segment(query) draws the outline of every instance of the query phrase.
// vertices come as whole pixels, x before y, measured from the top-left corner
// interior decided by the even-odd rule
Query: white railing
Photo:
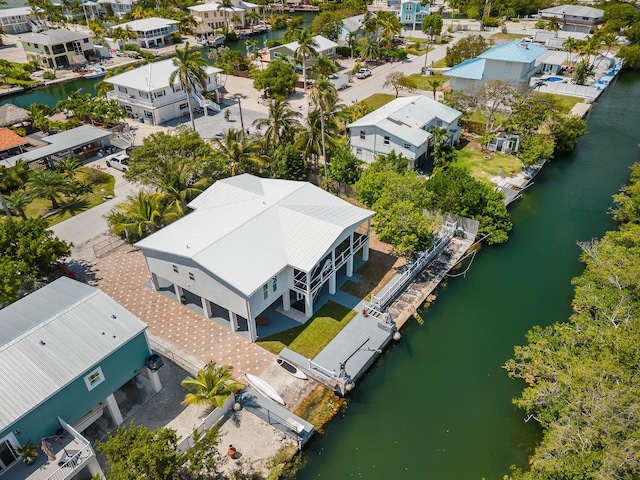
[[[188,449],[193,447],[195,443],[194,438],[194,432],[198,431],[202,433],[210,428],[226,415],[235,402],[235,395],[231,394],[225,401],[222,407],[214,409],[210,414],[206,416],[198,426],[188,435],[181,439],[177,446],[177,450],[182,453],[186,452]]]
[[[152,100],[138,97],[132,94],[125,94],[112,89],[111,91],[107,92],[107,99],[120,101],[126,104],[132,104],[148,108],[158,108],[182,101],[186,100],[187,96],[185,92],[170,95],[158,98]]]
[[[93,449],[91,447],[89,443],[70,458],[65,461],[54,473],[47,477],[47,480],[65,480],[71,476],[76,471],[84,467],[84,463],[94,455]]]

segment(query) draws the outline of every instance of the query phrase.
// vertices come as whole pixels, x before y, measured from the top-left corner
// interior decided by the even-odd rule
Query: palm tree
[[[56,170],[63,174],[70,179],[74,179],[79,170],[82,166],[82,164],[77,158],[73,157],[69,157],[60,160],[55,163]]]
[[[27,220],[26,214],[24,210],[32,201],[33,199],[32,195],[28,192],[24,190],[17,190],[11,194],[6,196],[5,199],[8,205],[17,212],[21,216],[23,220]]]
[[[223,9],[225,20],[226,29],[228,32],[229,28],[228,11],[233,8],[233,4],[231,0],[221,0],[218,4],[217,10]]]
[[[429,78],[428,78],[426,82],[429,89],[432,90],[433,94],[434,100],[436,99],[436,91],[444,84],[444,80],[440,77],[434,77],[436,76]]]
[[[240,390],[243,386],[232,378],[232,373],[233,367],[229,366],[217,366],[214,362],[210,362],[204,369],[199,370],[196,377],[188,377],[181,381],[181,385],[187,389],[195,391],[195,393],[188,393],[182,403],[189,405],[203,405],[207,408],[212,410],[223,406],[226,399],[232,394]]]
[[[69,185],[69,181],[62,173],[50,170],[35,170],[31,175],[27,183],[28,191],[38,197],[47,198],[51,201],[53,209],[57,209],[61,200],[62,195]]]
[[[338,96],[334,86],[327,78],[321,75],[317,79],[311,91],[310,99],[312,103],[320,113],[321,134],[322,154],[323,162],[324,166],[325,180],[328,179],[326,148],[325,122],[330,114],[332,118],[334,113],[331,109],[336,109],[337,100]]]
[[[378,18],[369,11],[367,10],[364,15],[363,22],[362,22],[364,34],[368,37],[373,36],[377,33],[379,25],[378,24]]]
[[[380,55],[380,49],[378,41],[374,38],[366,38],[362,44],[361,56],[365,63],[377,59]]]
[[[302,116],[300,112],[292,110],[289,106],[289,102],[280,98],[276,98],[271,100],[269,107],[269,118],[264,118],[256,119],[253,124],[255,128],[261,129],[267,127],[263,133],[263,145],[265,150],[274,149],[280,144],[285,144],[291,142],[295,135],[295,133],[302,127],[299,120]]]
[[[243,131],[239,129],[229,129],[223,133],[222,138],[215,138],[212,143],[216,149],[214,153],[214,157],[228,166],[230,175],[234,176],[254,167],[262,167],[266,162],[266,158],[260,155],[260,144],[253,136],[244,135]]]
[[[193,182],[198,173],[195,168],[191,164],[177,160],[173,158],[166,159],[157,159],[156,168],[163,173],[158,176],[158,183],[151,182],[158,192],[162,194],[162,199],[166,206],[174,212],[180,217],[186,215],[187,211],[186,205],[198,195],[211,185],[211,181],[207,178],[201,178],[197,181]]]
[[[180,50],[176,45],[175,49],[176,55],[173,60],[173,64],[177,67],[172,73],[169,78],[170,85],[174,85],[176,78],[187,93],[187,99],[192,129],[196,132],[191,103],[191,97],[193,89],[198,87],[206,89],[207,76],[202,67],[209,65],[202,56],[200,51],[189,51],[189,42],[186,42],[184,49]]]
[[[347,36],[346,41],[347,45],[350,49],[350,58],[353,58],[354,54],[354,48],[355,48],[357,44],[358,36],[357,31],[353,32],[350,32]]]
[[[382,28],[381,31],[381,37],[387,40],[387,47],[390,48],[391,44],[391,40],[394,35],[400,34],[402,27],[397,19],[393,18],[394,19],[382,19],[378,22]]]
[[[557,32],[560,28],[560,24],[558,19],[554,17],[548,21],[548,22],[546,26],[546,30],[551,31]]]
[[[576,49],[578,45],[578,41],[574,38],[573,37],[569,37],[564,41],[562,45],[563,47],[567,52],[567,61],[570,65],[571,63],[571,55]]]
[[[121,39],[126,43],[130,40],[135,39],[137,36],[136,32],[128,25],[121,31]]]
[[[319,46],[309,29],[303,29],[299,34],[297,38],[298,46],[294,53],[294,59],[297,61],[302,61],[303,67],[303,73],[304,89],[306,92],[307,84],[307,57],[316,58],[318,55],[317,49]]]
[[[131,12],[131,16],[132,20],[138,20],[143,19],[147,17],[147,15],[144,9],[141,5],[137,5]]]
[[[90,21],[89,26],[90,29],[96,39],[100,39],[104,37],[106,34],[106,30],[99,21]]]
[[[333,61],[329,58],[325,56],[319,56],[314,64],[311,68],[311,78],[317,78],[320,76],[330,77],[338,72],[338,68]]]

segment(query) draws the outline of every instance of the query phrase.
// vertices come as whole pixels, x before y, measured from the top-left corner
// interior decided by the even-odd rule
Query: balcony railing
[[[187,96],[186,92],[174,93],[159,98],[149,99],[136,96],[132,94],[127,94],[114,90],[107,92],[107,98],[119,101],[125,104],[135,105],[147,108],[157,108],[162,107],[182,101],[186,100]]]

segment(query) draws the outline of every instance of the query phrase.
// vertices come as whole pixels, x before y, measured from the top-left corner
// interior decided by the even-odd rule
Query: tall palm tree
[[[269,107],[269,118],[264,118],[256,119],[253,124],[255,128],[261,129],[267,127],[263,133],[263,144],[265,150],[274,149],[280,144],[285,144],[290,142],[294,137],[296,132],[301,128],[300,119],[302,116],[300,112],[292,110],[289,106],[289,102],[284,99],[276,98],[271,100]]]
[[[303,67],[303,73],[304,89],[306,92],[307,84],[307,58],[316,58],[318,55],[316,48],[320,48],[309,28],[301,30],[297,38],[298,46],[294,53],[294,59],[297,61],[302,61]]]
[[[189,42],[186,42],[184,49],[180,50],[176,45],[175,49],[176,55],[173,60],[173,64],[177,67],[172,73],[169,78],[170,85],[174,85],[176,78],[187,93],[187,99],[192,129],[196,131],[191,102],[191,97],[193,89],[198,87],[206,89],[207,76],[202,67],[209,65],[202,56],[200,51],[189,51]]]
[[[378,18],[373,14],[367,10],[364,15],[363,22],[362,22],[364,34],[368,37],[375,36],[378,30],[379,25],[378,22]]]
[[[311,68],[311,77],[316,78],[321,75],[326,77],[330,77],[338,72],[338,68],[333,61],[329,58],[325,56],[321,56],[316,59],[314,64]]]
[[[50,199],[53,209],[57,209],[62,198],[63,194],[69,185],[69,181],[62,173],[50,170],[35,170],[31,175],[27,184],[28,191],[35,196]]]
[[[370,61],[375,60],[380,57],[380,49],[378,41],[374,38],[365,38],[362,44],[361,56],[365,63]]]
[[[224,13],[226,29],[228,32],[229,28],[228,11],[233,8],[233,4],[231,0],[221,0],[218,4],[217,10],[218,10],[222,9]]]
[[[563,42],[562,46],[567,52],[567,61],[570,65],[571,63],[571,55],[576,49],[578,45],[578,41],[574,38],[573,37],[569,37]]]
[[[158,159],[156,166],[163,174],[157,178],[161,180],[154,185],[159,193],[161,193],[164,204],[181,217],[186,215],[188,203],[210,186],[211,182],[208,178],[202,178],[195,182],[193,182],[194,177],[197,173],[192,165],[172,158],[166,159]]]
[[[24,190],[17,190],[10,194],[5,197],[7,204],[19,214],[23,220],[27,220],[26,214],[24,210],[33,200],[33,196],[28,192]]]
[[[243,131],[239,129],[229,129],[223,133],[223,137],[213,139],[213,145],[215,149],[214,156],[217,160],[227,165],[231,176],[233,176],[266,164],[266,158],[260,154],[261,147],[258,141],[253,136],[244,135]]]
[[[183,404],[199,405],[203,405],[207,408],[212,410],[223,406],[226,399],[232,394],[240,390],[244,386],[232,379],[232,373],[233,367],[229,366],[217,366],[213,361],[204,368],[199,370],[196,377],[188,377],[181,381],[181,385],[187,389],[195,391],[195,393],[188,393],[185,397]]]
[[[336,89],[326,77],[321,75],[317,79],[312,88],[310,99],[312,103],[320,113],[321,139],[323,166],[324,164],[325,181],[328,177],[326,149],[326,140],[325,123],[329,116],[333,116],[336,107],[338,95]]]
[[[434,101],[436,98],[436,93],[439,88],[444,84],[444,80],[440,77],[435,76],[427,79],[426,84],[427,82],[427,86],[433,93]]]
[[[347,35],[346,42],[350,50],[350,58],[353,58],[354,54],[354,49],[357,45],[358,36],[357,31],[353,31],[355,32],[351,32]]]
[[[386,39],[387,47],[390,48],[391,46],[391,40],[394,35],[400,34],[402,27],[397,19],[393,18],[394,19],[382,19],[378,21],[381,27],[381,31],[380,34],[383,39]]]

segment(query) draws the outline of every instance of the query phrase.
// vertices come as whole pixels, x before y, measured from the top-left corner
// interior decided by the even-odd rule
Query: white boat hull
[[[285,402],[275,389],[270,384],[258,377],[251,374],[245,374],[246,377],[250,386],[263,395],[273,400],[282,405],[285,405]]]
[[[277,363],[281,368],[294,377],[303,380],[307,380],[308,378],[306,374],[301,371],[294,365],[284,359],[278,358]]]

